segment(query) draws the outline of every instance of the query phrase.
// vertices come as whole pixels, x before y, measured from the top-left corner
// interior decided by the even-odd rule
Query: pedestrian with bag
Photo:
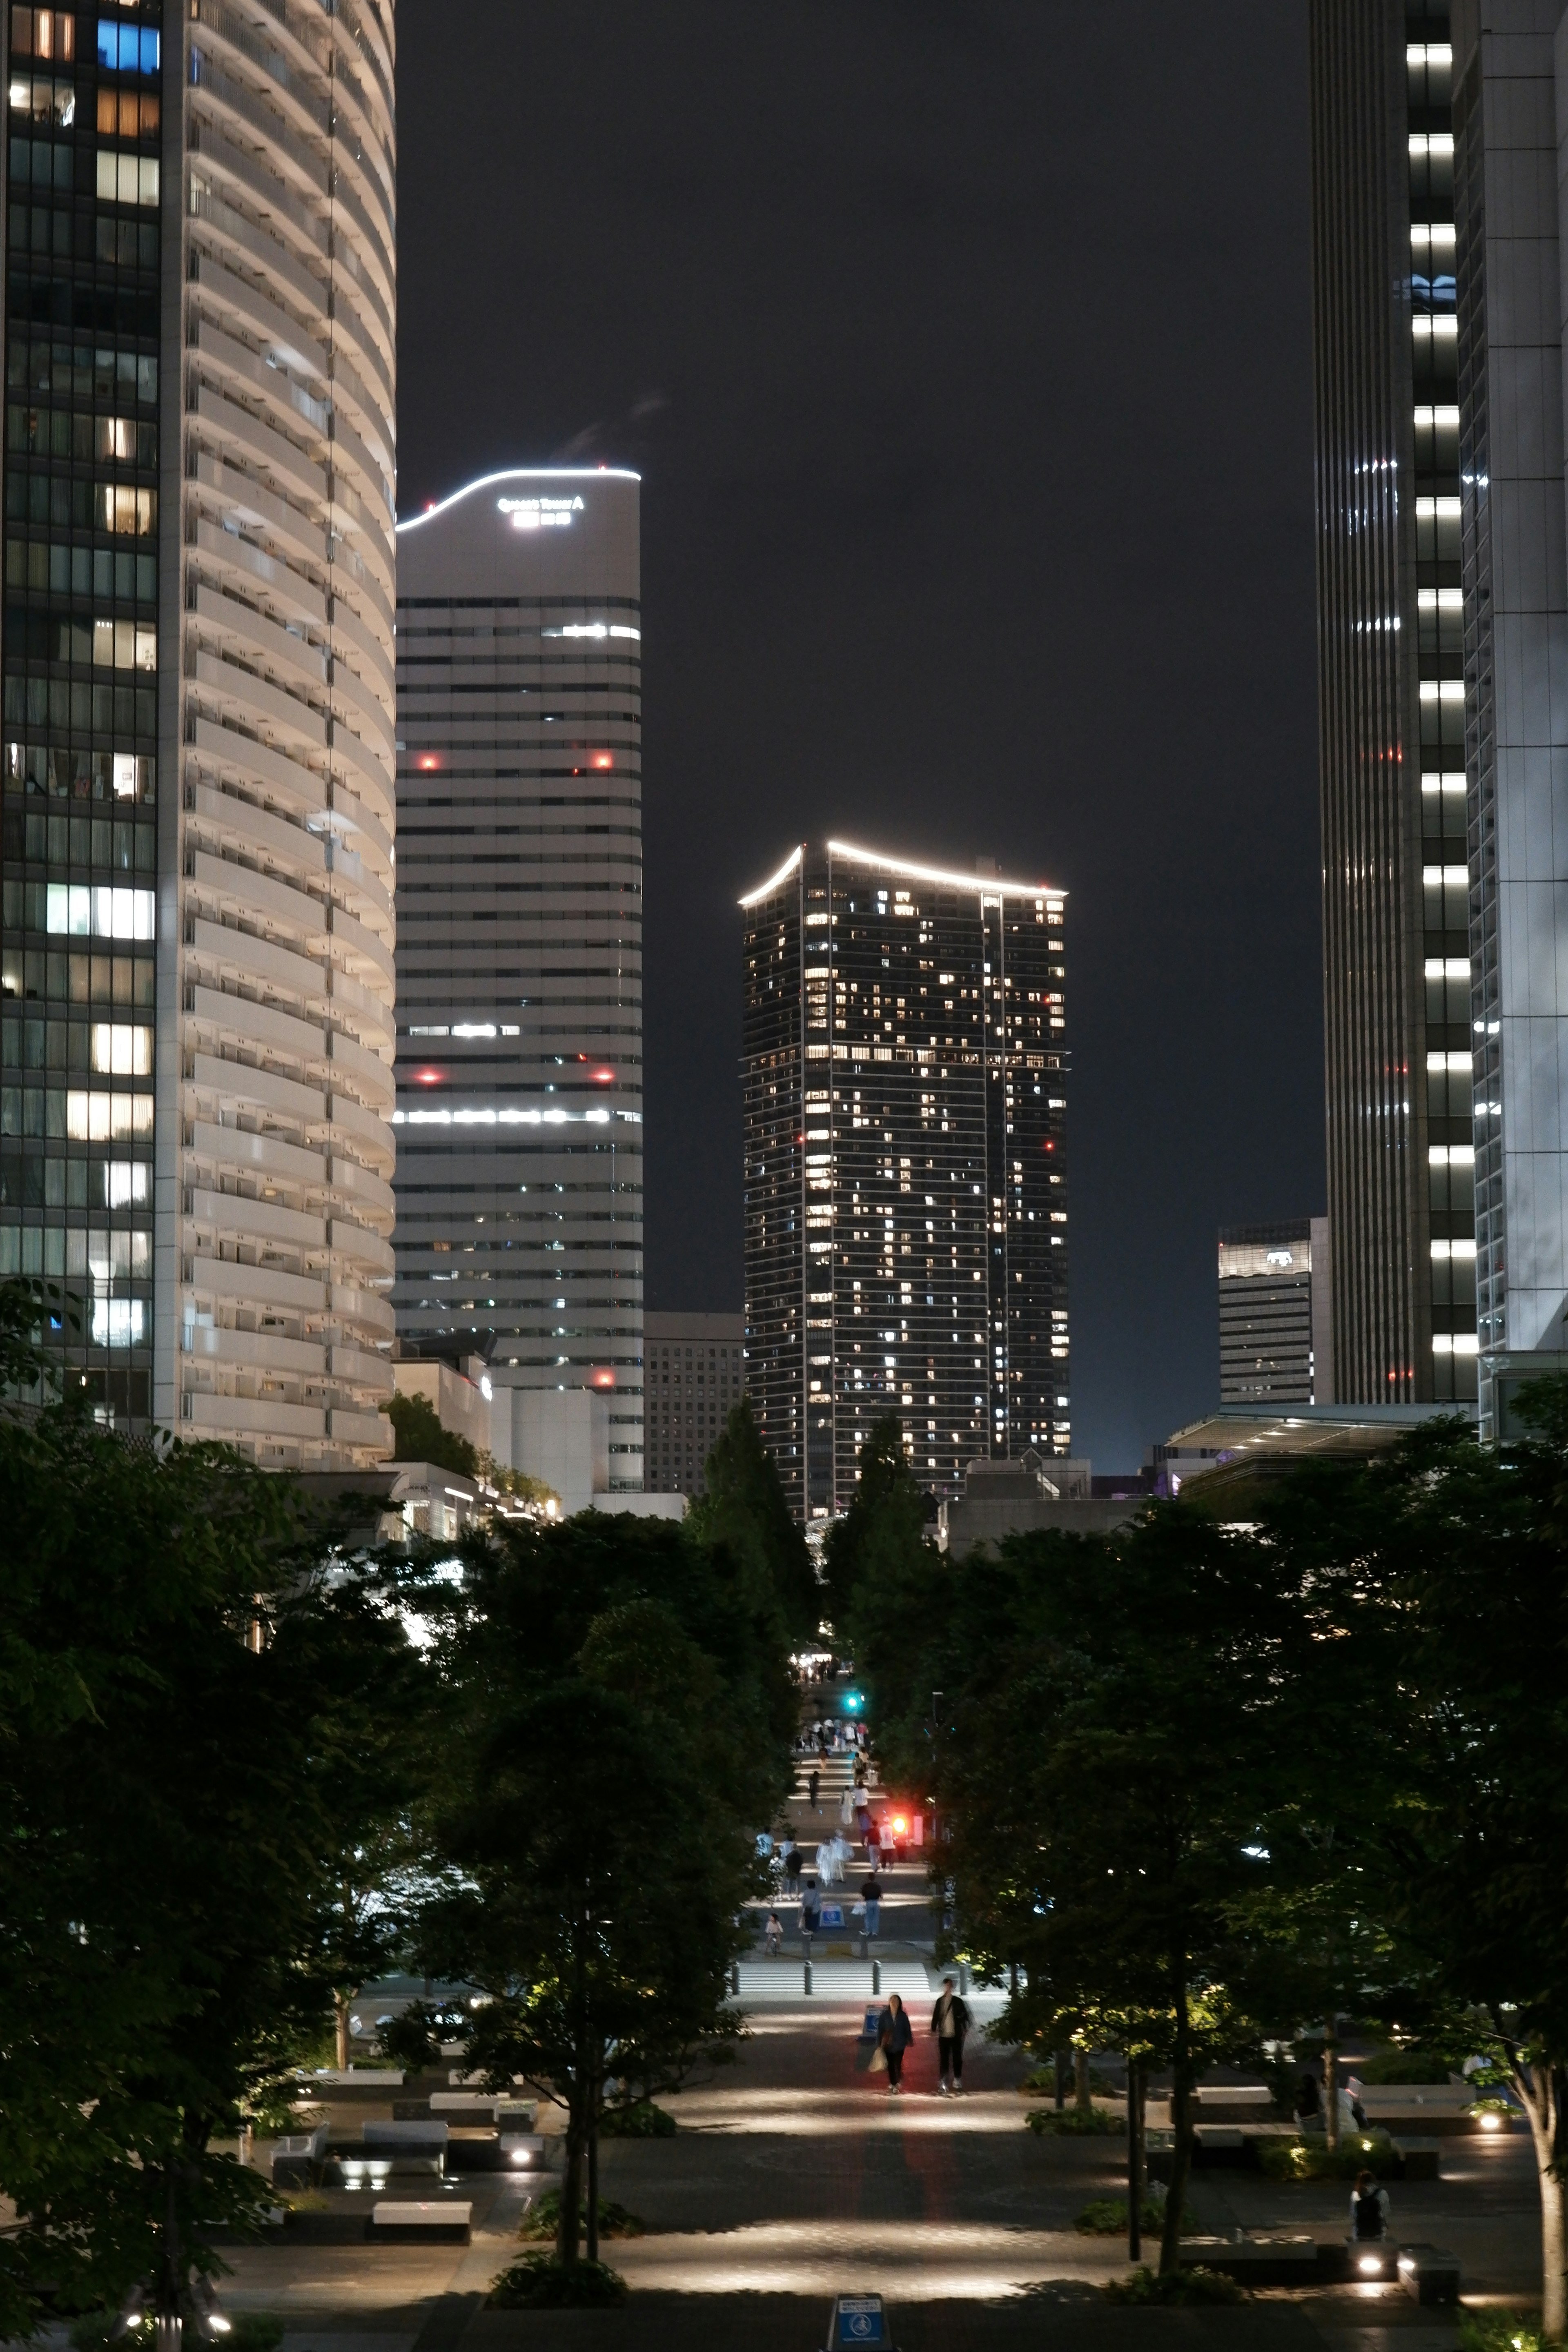
[[[1356,2177],[1350,2201],[1350,2214],[1352,2237],[1359,2241],[1378,2241],[1387,2236],[1390,2213],[1390,2201],[1386,2191],[1379,2186],[1375,2176],[1370,2169],[1363,2169]]]
[[[901,2072],[905,2055],[912,2044],[912,2030],[900,1996],[894,1991],[880,2015],[878,2025],[878,2044],[884,2059],[889,2078],[889,2095],[901,2092]]]
[[[956,1980],[951,1974],[943,1979],[943,1989],[934,2007],[930,2030],[939,2042],[939,2091],[941,2095],[962,2095],[963,2044],[972,2021],[968,2008],[957,1990]]]

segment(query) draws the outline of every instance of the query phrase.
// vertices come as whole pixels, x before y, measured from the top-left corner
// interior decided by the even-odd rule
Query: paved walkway
[[[511,2180],[474,2180],[477,2233],[470,2248],[289,2246],[235,2252],[229,2305],[283,2312],[289,2325],[285,2352],[816,2352],[832,2294],[873,2287],[889,2299],[900,2352],[1011,2352],[1026,2345],[1109,2352],[1204,2345],[1268,2352],[1451,2352],[1455,2325],[1384,2291],[1260,2300],[1235,2312],[1167,2314],[1121,2311],[1103,2304],[1099,2286],[1125,2265],[1120,2243],[1078,2235],[1072,2223],[1086,2201],[1118,2192],[1119,2142],[1037,2139],[1025,2128],[1017,2054],[972,2042],[963,2101],[934,2097],[934,2049],[921,2014],[902,2099],[853,2067],[861,2006],[802,2001],[756,2011],[739,2061],[668,2101],[681,2126],[672,2141],[605,2144],[602,2190],[643,2217],[647,2234],[605,2249],[635,2289],[624,2313],[517,2315],[480,2311],[484,2288],[512,2254],[523,2190]],[[1398,2193],[1395,2216],[1407,2234],[1460,2241],[1473,2275],[1492,2293],[1521,2291],[1534,2246],[1527,2150],[1468,2143],[1452,2180]],[[1195,2191],[1204,2226],[1332,2227],[1341,2192],[1208,2174]]]

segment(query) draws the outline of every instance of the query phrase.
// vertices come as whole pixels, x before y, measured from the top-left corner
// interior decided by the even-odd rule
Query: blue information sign
[[[885,2345],[882,2299],[876,2295],[839,2296],[836,2302],[834,2347]]]

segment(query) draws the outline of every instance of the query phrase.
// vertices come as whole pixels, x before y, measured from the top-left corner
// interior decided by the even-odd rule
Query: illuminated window
[[[159,160],[155,157],[139,156],[132,152],[100,148],[98,152],[96,169],[96,194],[103,202],[155,206],[159,201]]]
[[[156,27],[115,23],[111,20],[99,19],[97,39],[99,67],[106,70],[153,74],[160,68],[160,34]]]

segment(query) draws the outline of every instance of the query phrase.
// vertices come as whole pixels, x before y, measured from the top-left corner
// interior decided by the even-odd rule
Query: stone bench
[[[1452,2305],[1458,2303],[1461,2281],[1459,2258],[1445,2250],[1425,2243],[1413,2243],[1400,2249],[1397,2258],[1397,2273],[1402,2284],[1413,2300],[1422,2305]]]
[[[1309,2235],[1261,2233],[1234,2237],[1184,2236],[1180,2240],[1179,2261],[1187,2266],[1199,2266],[1226,2273],[1246,2285],[1300,2285],[1312,2283],[1321,2275],[1318,2242]]]
[[[327,2149],[330,2127],[324,2123],[307,2134],[284,2135],[273,2142],[270,2176],[274,2186],[301,2188],[314,2185]]]
[[[471,2241],[472,2203],[455,2200],[379,2200],[373,2208],[366,2233],[377,2241],[410,2242],[455,2242],[468,2245]]]

